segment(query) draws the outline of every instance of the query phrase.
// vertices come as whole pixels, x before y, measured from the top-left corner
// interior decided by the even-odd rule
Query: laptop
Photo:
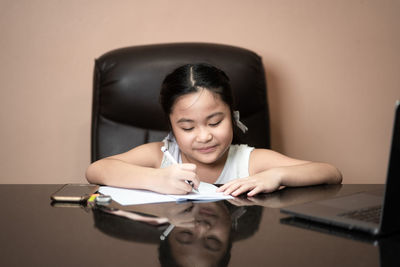
[[[295,205],[281,209],[282,213],[290,214],[296,218],[303,219],[356,231],[364,232],[375,236],[380,235],[386,235],[400,230],[400,209],[398,206],[400,202],[400,100],[396,104],[392,140],[385,189],[378,191],[362,192],[346,196]]]

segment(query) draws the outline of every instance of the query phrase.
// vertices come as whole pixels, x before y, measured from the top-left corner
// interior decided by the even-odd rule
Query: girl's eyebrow
[[[208,120],[216,116],[224,115],[224,113],[222,112],[216,112],[212,114],[211,114],[205,118]],[[177,123],[182,123],[187,122],[191,123],[195,121],[194,120],[185,118],[182,118],[178,120]]]
[[[225,114],[222,112],[216,112],[212,114],[208,116],[207,115],[207,120],[212,118],[216,116],[223,115]]]
[[[194,122],[194,120],[183,118],[182,118],[178,120],[177,123],[192,122]]]

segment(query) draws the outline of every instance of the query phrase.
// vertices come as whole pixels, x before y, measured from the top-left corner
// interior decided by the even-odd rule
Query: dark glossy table
[[[91,209],[83,206],[65,207],[52,206],[49,196],[61,185],[0,185],[0,200],[2,204],[0,244],[0,266],[160,266],[159,256],[164,263],[166,251],[192,262],[187,266],[200,266],[199,257],[205,257],[201,248],[194,248],[190,251],[175,247],[165,249],[159,237],[168,225],[153,225],[110,214],[110,210],[114,211],[119,206],[113,202],[112,209]],[[279,208],[293,204],[369,190],[382,189],[384,185],[342,185],[338,186],[318,186],[299,188],[289,188],[251,200],[239,199],[229,204],[222,201],[218,205],[232,218],[240,218],[221,229],[229,228],[228,245],[227,251],[230,252],[229,266],[396,266],[400,266],[395,260],[399,252],[400,243],[396,237],[390,238],[391,242],[365,239],[345,233],[340,235],[331,233],[329,228],[323,230],[312,227],[292,225],[284,219],[287,215],[281,214]],[[142,215],[148,210],[171,210],[171,204],[143,205],[125,208],[135,210]],[[168,239],[174,239],[180,229],[175,228]],[[207,256],[207,260],[212,259],[213,255]],[[218,245],[211,243],[213,249]]]

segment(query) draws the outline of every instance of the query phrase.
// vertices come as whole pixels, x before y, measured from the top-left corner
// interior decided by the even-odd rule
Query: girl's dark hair
[[[160,95],[160,103],[166,115],[169,115],[176,100],[181,96],[191,93],[197,92],[203,88],[219,95],[221,98],[230,108],[232,111],[233,101],[229,78],[223,71],[211,65],[203,63],[197,64],[188,64],[177,68],[165,78],[162,84]]]
[[[171,129],[171,126],[169,116],[172,111],[173,106],[178,98],[184,95],[197,92],[202,89],[206,89],[220,96],[221,100],[229,106],[234,134],[234,139],[233,143],[239,143],[237,139],[235,128],[236,122],[234,121],[233,110],[235,105],[229,79],[225,72],[209,64],[203,63],[198,63],[196,64],[187,64],[177,68],[171,73],[167,75],[162,84],[159,100],[163,110],[167,118],[168,123]]]

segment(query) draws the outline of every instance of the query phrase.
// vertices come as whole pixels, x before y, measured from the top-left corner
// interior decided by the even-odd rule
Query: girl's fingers
[[[190,182],[191,182],[191,186],[194,185],[192,186],[196,189],[198,189],[198,188],[200,184],[200,180],[198,178],[196,174],[194,177],[186,178],[184,179],[186,180]]]
[[[244,179],[240,178],[238,179],[237,179],[233,181],[227,183],[223,185],[217,189],[217,192],[223,192],[235,185],[236,185],[242,181]]]
[[[181,163],[183,164],[178,164],[179,167],[183,170],[192,171],[196,171],[196,166],[195,164],[187,163]]]
[[[255,188],[256,184],[251,180],[244,178],[240,179],[238,179],[229,183],[225,184],[224,186],[220,188],[219,192],[224,192],[225,195],[228,195],[237,196]]]
[[[233,196],[237,196],[244,193],[250,191],[248,190],[252,190],[255,186],[251,184],[244,184],[242,185],[236,190],[232,193]]]
[[[247,195],[251,197],[254,196],[259,193],[262,192],[261,188],[257,187],[254,188],[254,189],[250,191]]]
[[[226,190],[226,188],[228,188],[229,187],[231,183],[227,183],[221,186],[217,189],[217,192],[222,192]]]
[[[180,180],[181,179],[188,180],[195,182],[193,181],[197,180],[196,175],[197,177],[196,173],[188,171],[182,171],[179,175]]]
[[[179,166],[180,173],[179,171],[178,179],[186,181],[191,181],[193,184],[194,188],[198,188],[200,182],[197,176],[196,172],[196,168],[197,168],[195,164],[185,163],[183,164],[177,164],[178,168]]]
[[[192,191],[192,186],[185,181],[185,179],[178,179],[174,181],[173,182],[172,186],[175,188],[175,192],[172,194],[186,194]]]
[[[241,187],[241,184],[239,183],[234,183],[236,184],[232,184],[227,188],[223,191],[224,195],[232,195],[233,192],[237,190],[237,189]]]
[[[196,174],[190,173],[186,173],[181,176],[180,180],[183,181],[190,186],[190,191],[193,188],[198,189],[200,182]]]
[[[182,183],[184,183],[184,187],[185,193],[186,194],[192,191],[192,189],[193,189],[191,185],[185,181]]]

